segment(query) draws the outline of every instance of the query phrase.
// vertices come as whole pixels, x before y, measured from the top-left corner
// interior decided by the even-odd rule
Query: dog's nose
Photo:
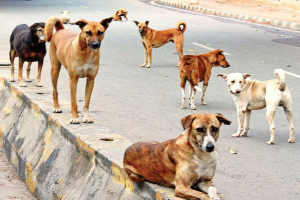
[[[211,143],[210,143],[206,145],[206,151],[208,152],[212,152],[214,149],[214,145]]]
[[[91,47],[94,49],[100,48],[100,44],[102,43],[96,42],[92,42]]]
[[[241,91],[242,90],[238,89],[237,88],[236,93],[240,93]]]
[[[141,33],[142,33],[145,31],[143,30],[138,31]]]

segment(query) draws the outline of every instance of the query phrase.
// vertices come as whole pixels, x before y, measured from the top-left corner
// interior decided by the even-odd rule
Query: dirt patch
[[[1,187],[0,194],[0,200],[7,200],[11,199],[18,200],[36,200],[36,199],[27,189],[25,185],[21,180],[15,170],[8,161],[3,151],[4,150],[0,148],[0,189]]]

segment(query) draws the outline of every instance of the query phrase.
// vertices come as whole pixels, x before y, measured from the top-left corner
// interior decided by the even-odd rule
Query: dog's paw
[[[26,77],[25,82],[31,82],[32,81],[31,78],[27,78]]]
[[[243,132],[241,135],[241,136],[246,137],[247,137],[247,132]]]
[[[9,82],[15,82],[15,79],[13,78],[9,78]]]
[[[19,86],[22,87],[27,87],[27,85],[26,84],[22,82],[23,83],[19,83]]]
[[[186,109],[186,106],[181,106],[181,109]]]
[[[149,64],[144,68],[150,68],[151,65]]]
[[[36,87],[41,87],[44,86],[40,83],[36,83]]]
[[[83,119],[83,123],[93,123],[94,121],[92,118],[88,117],[84,117]]]
[[[198,109],[194,106],[191,106],[191,110],[196,110]]]
[[[71,124],[79,124],[80,122],[79,123],[79,118],[71,118],[70,123]]]
[[[288,143],[295,143],[294,139],[290,139],[289,138]]]
[[[54,108],[53,111],[53,113],[62,113],[62,110],[59,108]]]
[[[232,134],[232,137],[240,137],[240,134],[238,133],[234,134]]]
[[[147,63],[148,62],[144,62],[141,66],[141,67],[145,67]]]
[[[201,105],[207,105],[207,104],[204,100],[203,102],[202,100]]]
[[[265,142],[268,144],[274,144],[274,141],[267,141],[269,142]]]

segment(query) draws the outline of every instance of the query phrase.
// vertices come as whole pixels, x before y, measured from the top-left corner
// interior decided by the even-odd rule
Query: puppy
[[[232,74],[219,74],[226,82],[228,87],[228,91],[232,96],[236,105],[237,110],[238,122],[238,129],[237,133],[232,135],[234,137],[247,136],[249,128],[250,119],[251,111],[261,109],[266,107],[267,111],[266,116],[269,123],[270,129],[270,139],[266,144],[274,144],[275,131],[274,120],[274,115],[276,110],[278,106],[282,106],[285,112],[289,125],[290,136],[288,142],[290,143],[294,143],[294,128],[292,120],[292,99],[291,94],[286,85],[286,81],[284,71],[281,69],[276,69],[274,72],[276,79],[264,81],[251,80],[248,78],[251,74],[230,73]]]
[[[122,21],[122,16],[127,20],[128,20],[127,16],[128,12],[126,8],[122,8],[118,10],[117,10],[115,14],[113,15],[112,16],[114,21]]]
[[[176,196],[188,199],[198,199],[205,200],[212,199],[216,200],[219,199],[216,188],[212,184],[212,179],[215,173],[217,158],[216,142],[219,136],[220,127],[222,123],[229,125],[231,122],[222,115],[223,114],[200,114],[188,115],[181,120],[182,125],[185,130],[178,138],[162,142],[138,142],[127,148],[125,152],[123,161],[124,167],[131,180],[138,183],[144,181],[148,181],[169,187],[175,187],[175,192]]]
[[[65,29],[59,17],[49,17],[46,23],[45,30],[46,42],[51,40],[49,52],[51,63],[51,76],[53,87],[54,113],[61,113],[62,111],[59,105],[58,98],[57,85],[59,73],[62,65],[67,69],[70,79],[69,79],[71,99],[71,118],[70,123],[75,124],[79,123],[77,105],[76,95],[78,79],[87,77],[85,93],[85,104],[83,110],[84,115],[83,120],[84,123],[92,123],[93,119],[89,115],[89,107],[90,99],[94,85],[94,80],[98,72],[100,55],[100,48],[101,42],[104,38],[104,34],[112,20],[112,18],[108,18],[104,19],[100,22],[89,22],[83,19],[71,24],[80,26],[81,32],[78,34],[73,31]],[[52,33],[54,26],[57,32],[52,35]]]
[[[201,92],[201,90],[198,86],[198,82],[203,82],[203,88],[201,100],[201,105],[205,105],[207,104],[204,100],[206,90],[211,74],[211,70],[213,66],[221,66],[225,68],[230,66],[225,57],[222,50],[217,49],[217,50],[212,51],[204,54],[200,54],[196,56],[192,55],[186,55],[181,58],[179,62],[179,71],[180,77],[181,83],[180,81],[182,96],[182,104],[181,108],[185,110],[185,89],[186,81],[188,80],[190,84],[189,93],[191,107],[192,111],[196,109],[194,101],[194,97],[197,90]]]
[[[70,22],[70,16],[69,18],[68,13],[70,13],[70,11],[62,11],[63,14],[60,18],[61,22],[64,24],[66,24]]]
[[[41,74],[44,58],[46,54],[46,49],[44,31],[45,23],[41,22],[33,24],[29,27],[25,24],[21,24],[15,27],[11,34],[10,39],[10,52],[9,52],[11,67],[11,76],[9,80],[13,83],[15,81],[14,76],[14,61],[15,57],[19,57],[19,61],[18,76],[19,86],[24,87],[28,86],[23,82],[22,72],[24,61],[28,62],[26,80],[25,78],[26,83],[31,81],[30,74],[30,69],[32,62],[38,61],[38,70],[36,84],[37,88],[42,86],[41,81]]]
[[[184,22],[178,22],[176,28],[169,29],[160,31],[148,27],[149,21],[143,22],[134,21],[137,26],[142,39],[142,41],[144,48],[144,63],[140,66],[150,68],[150,66],[152,62],[152,48],[156,48],[160,47],[169,42],[171,42],[175,43],[177,50],[179,58],[180,59],[183,55],[184,33],[186,29],[186,23]],[[148,61],[148,65],[146,67],[146,65]]]

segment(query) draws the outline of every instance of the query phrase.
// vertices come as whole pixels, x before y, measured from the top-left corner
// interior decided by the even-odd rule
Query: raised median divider
[[[181,198],[175,197],[173,189],[160,186],[146,182],[139,184],[133,183],[129,178],[123,168],[122,162],[125,149],[131,144],[128,140],[112,131],[101,126],[101,123],[97,122],[90,124],[83,123],[74,125],[69,124],[70,113],[62,113],[58,114],[52,113],[52,92],[43,87],[39,88],[35,87],[34,83],[28,83],[26,88],[19,87],[17,83],[10,83],[4,78],[0,77],[0,147],[2,147],[8,159],[15,168],[31,193],[41,200],[68,199],[86,200],[91,199],[103,200],[108,199],[136,200],[141,199],[158,199],[156,200],[169,199],[180,200]],[[60,99],[62,110],[70,110],[70,105],[69,101]]]

